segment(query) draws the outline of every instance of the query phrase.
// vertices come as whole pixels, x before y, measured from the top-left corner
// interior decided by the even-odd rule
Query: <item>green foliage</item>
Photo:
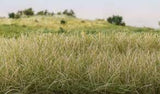
[[[61,20],[60,23],[64,25],[65,23],[66,25],[66,21],[65,20]]]
[[[10,13],[8,14],[9,18],[13,18],[14,19],[16,14],[12,12],[13,13]]]
[[[34,14],[34,10],[33,12],[32,8],[27,8],[29,9],[26,9],[23,11],[24,15],[29,16],[33,16]]]
[[[57,12],[57,15],[61,15],[62,13],[61,12]]]
[[[44,15],[44,11],[40,11],[36,13],[38,14],[36,15]]]
[[[45,10],[44,13],[44,15],[47,15],[48,14],[48,10]]]
[[[126,26],[125,22],[123,22],[119,25],[123,26]]]
[[[17,14],[22,16],[23,15],[24,15],[23,11],[18,11]]]
[[[20,14],[16,14],[15,17],[15,19],[18,19],[22,16]]]
[[[40,11],[36,14],[39,15],[47,15],[45,16],[49,15],[47,16],[53,16],[54,14],[54,12],[49,12],[46,10],[44,11]]]
[[[48,12],[48,10],[45,10],[44,13],[44,15],[53,16],[54,14],[54,12]]]
[[[117,16],[113,15],[113,16],[108,18],[107,21],[112,24],[118,25],[125,26],[125,22],[123,22],[123,17],[118,15]]]
[[[7,14],[9,15],[9,18],[16,19],[20,18],[21,16],[21,15],[17,13],[18,14],[12,13]]]
[[[8,14],[9,18],[13,18],[17,19],[23,16],[24,15],[29,16],[33,16],[34,14],[34,10],[33,12],[32,8],[27,9],[22,11],[19,11],[16,13],[13,12]]]
[[[67,9],[65,10],[64,10],[63,14],[69,16],[76,17],[75,14],[76,13],[72,10],[68,11]]]
[[[16,12],[18,13],[10,13],[8,14],[9,18],[19,18],[23,16],[33,16],[35,13],[34,12],[32,8],[30,8],[20,11]],[[62,14],[73,17],[77,17],[75,16],[75,12],[73,10],[67,11],[69,10],[64,10],[63,14],[62,12],[58,12],[57,15],[61,15]],[[45,11],[40,11],[36,13],[36,15],[42,15],[49,16],[53,16],[54,14],[54,12],[48,12],[48,10],[43,10]]]

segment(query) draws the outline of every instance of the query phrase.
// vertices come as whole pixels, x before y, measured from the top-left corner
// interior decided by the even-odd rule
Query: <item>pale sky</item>
[[[7,16],[9,12],[15,12],[23,9],[32,7],[35,11],[43,10],[47,9],[47,10],[56,12],[58,11],[62,11],[65,9],[73,9],[75,12],[77,17],[87,19],[106,18],[113,15],[120,15],[124,17],[124,21],[128,24],[126,25],[139,26],[144,26],[158,28],[158,21],[160,21],[160,0],[0,0],[0,16]]]

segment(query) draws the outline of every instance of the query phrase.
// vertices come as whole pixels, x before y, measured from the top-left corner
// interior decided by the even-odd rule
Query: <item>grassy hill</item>
[[[122,26],[118,26],[110,24],[107,21],[103,20],[95,20],[95,21],[79,19],[71,17],[63,16],[53,16],[55,17],[49,16],[32,16],[34,17],[15,19],[1,18],[0,21],[0,36],[12,37],[16,37],[22,34],[27,34],[31,32],[44,33],[58,33],[61,31],[61,27],[65,32],[62,33],[77,33],[84,32],[88,34],[99,33],[104,33],[121,32],[132,32],[130,33],[137,32],[156,32],[156,30],[149,28],[139,28],[128,26],[124,27]],[[61,24],[61,20],[67,21],[66,22],[66,24]]]
[[[0,94],[160,94],[160,70],[160,38],[159,31],[149,28],[139,28],[128,26],[125,27],[112,25],[103,20],[97,21],[99,20],[93,21],[87,20],[77,19],[70,17],[60,16],[56,17],[35,16],[35,17],[24,18],[18,19],[10,19],[6,18],[0,19],[0,66]],[[61,20],[65,20],[67,24],[61,24]]]

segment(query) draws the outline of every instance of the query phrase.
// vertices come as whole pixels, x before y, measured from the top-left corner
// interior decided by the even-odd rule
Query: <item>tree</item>
[[[11,12],[13,13],[9,13],[8,15],[10,19],[11,18],[14,19],[15,17],[15,13]]]
[[[69,13],[68,12],[68,16],[76,17],[75,16],[75,12],[71,9]]]
[[[23,11],[24,15],[31,16],[35,15],[34,14],[34,10],[33,12],[32,8],[28,8],[30,9],[27,9]]]
[[[15,19],[19,19],[21,16],[21,15],[17,13],[16,15],[15,13]]]
[[[68,14],[68,10],[67,9],[63,11],[63,14],[66,15]]]
[[[48,11],[46,9],[44,12],[44,15],[48,15]]]
[[[38,14],[36,15],[44,15],[44,11],[40,11],[36,13]]]
[[[72,10],[68,11],[67,9],[65,10],[64,10],[63,14],[69,16],[75,17],[75,12]]]
[[[37,15],[46,15],[53,16],[54,14],[54,12],[48,12],[46,9],[45,11],[41,11],[37,12]]]
[[[112,24],[118,25],[125,26],[125,22],[123,22],[123,17],[118,15],[115,16],[114,14],[113,16],[108,18],[107,21]]]
[[[19,15],[23,15],[23,11],[18,11],[17,14]]]

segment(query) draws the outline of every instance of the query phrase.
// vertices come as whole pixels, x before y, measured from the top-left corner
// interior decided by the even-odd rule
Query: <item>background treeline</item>
[[[17,11],[19,12],[13,12],[8,14],[9,18],[17,19],[23,17],[28,16],[41,15],[52,16],[56,14],[59,15],[63,15],[61,14],[73,17],[77,17],[75,15],[75,13],[72,9],[70,10],[67,9],[62,12],[54,13],[55,12],[50,12],[47,10],[43,10],[36,13],[35,12],[32,8],[28,8],[28,9]]]
[[[60,15],[66,15],[72,17],[76,17],[76,15],[74,11],[72,9],[70,10],[67,9],[62,12],[56,12],[58,13],[50,12],[47,10],[43,10],[36,13],[34,11],[32,8],[27,8],[29,9],[22,10],[15,13],[13,12],[8,14],[9,18],[17,19],[23,17],[28,16],[26,17],[30,16],[39,15],[47,16]],[[124,21],[123,22],[123,17],[118,15],[113,15],[112,17],[108,17],[107,20],[109,23],[117,25],[124,26],[126,25]]]

